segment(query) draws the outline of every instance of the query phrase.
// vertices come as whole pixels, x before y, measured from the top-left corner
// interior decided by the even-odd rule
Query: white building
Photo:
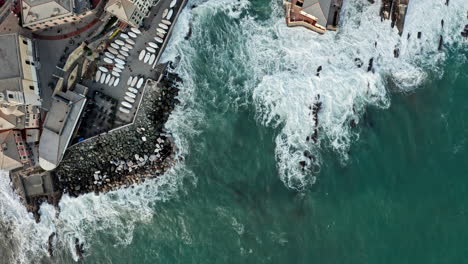
[[[139,27],[142,25],[143,19],[147,17],[151,8],[155,2],[154,0],[109,0],[105,8],[106,11],[116,17],[121,21],[130,25],[134,27]]]

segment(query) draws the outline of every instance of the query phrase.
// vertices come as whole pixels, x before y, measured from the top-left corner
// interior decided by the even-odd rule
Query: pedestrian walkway
[[[37,39],[46,40],[57,40],[66,39],[80,34],[87,30],[93,26],[98,23],[103,23],[98,19],[96,18],[90,22],[86,25],[74,31],[67,33],[59,35],[49,36],[51,35],[42,35],[34,33],[33,32],[33,37]]]

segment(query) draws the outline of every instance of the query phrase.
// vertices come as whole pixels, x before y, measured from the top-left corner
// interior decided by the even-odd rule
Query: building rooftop
[[[320,33],[324,33],[326,29],[330,29],[335,30],[338,23],[342,0],[289,0],[284,2],[287,8],[287,22],[289,26],[304,26]]]
[[[74,132],[76,126],[79,120],[81,113],[86,102],[86,97],[82,94],[77,93],[73,91],[69,91],[65,92],[59,92],[54,96],[51,107],[47,116],[44,124],[39,146],[39,165],[45,170],[52,170],[56,168],[62,159],[66,149]]]
[[[0,133],[0,142],[1,146],[0,151],[0,168],[4,170],[11,170],[22,167],[23,165],[21,162],[17,147],[16,145],[15,136],[16,131],[12,130],[8,130]]]
[[[22,16],[23,24],[26,26],[30,24],[49,20],[52,18],[66,15],[73,12],[73,0],[22,0]]]
[[[134,26],[135,26],[133,21],[131,20],[132,16],[136,9],[136,7],[131,1],[127,0],[110,0],[106,5],[105,10],[115,16],[122,21],[123,21]]]
[[[14,33],[9,34],[0,34],[0,88],[2,84],[1,82],[6,79],[11,79],[8,81],[13,82],[17,78],[21,76],[21,68],[19,63],[18,42],[18,34]]]

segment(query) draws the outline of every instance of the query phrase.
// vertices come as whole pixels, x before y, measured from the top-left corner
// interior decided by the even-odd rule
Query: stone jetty
[[[58,179],[59,188],[73,197],[90,192],[106,192],[144,182],[147,178],[153,178],[161,175],[175,164],[175,146],[170,135],[164,129],[164,125],[178,101],[176,98],[178,94],[177,82],[181,80],[175,75],[170,74],[157,84],[149,84],[139,112],[134,123],[128,126],[77,144],[69,148],[64,158],[55,173]]]

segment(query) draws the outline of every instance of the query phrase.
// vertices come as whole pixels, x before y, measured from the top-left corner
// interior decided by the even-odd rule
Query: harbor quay
[[[0,169],[8,171],[14,188],[26,206],[39,221],[38,209],[41,203],[46,201],[57,206],[63,193],[75,196],[90,192],[98,194],[139,183],[162,174],[175,164],[175,147],[169,133],[164,130],[164,125],[177,102],[177,83],[181,81],[176,75],[170,73],[167,63],[158,63],[169,40],[179,14],[186,4],[186,0],[89,1],[77,7],[74,0],[62,2],[35,2],[39,7],[24,0],[18,4],[24,8],[14,9],[18,2],[11,2],[11,13],[0,18],[0,53],[7,54],[0,62],[0,136],[2,147],[0,154]],[[56,11],[47,10],[54,7]]]

